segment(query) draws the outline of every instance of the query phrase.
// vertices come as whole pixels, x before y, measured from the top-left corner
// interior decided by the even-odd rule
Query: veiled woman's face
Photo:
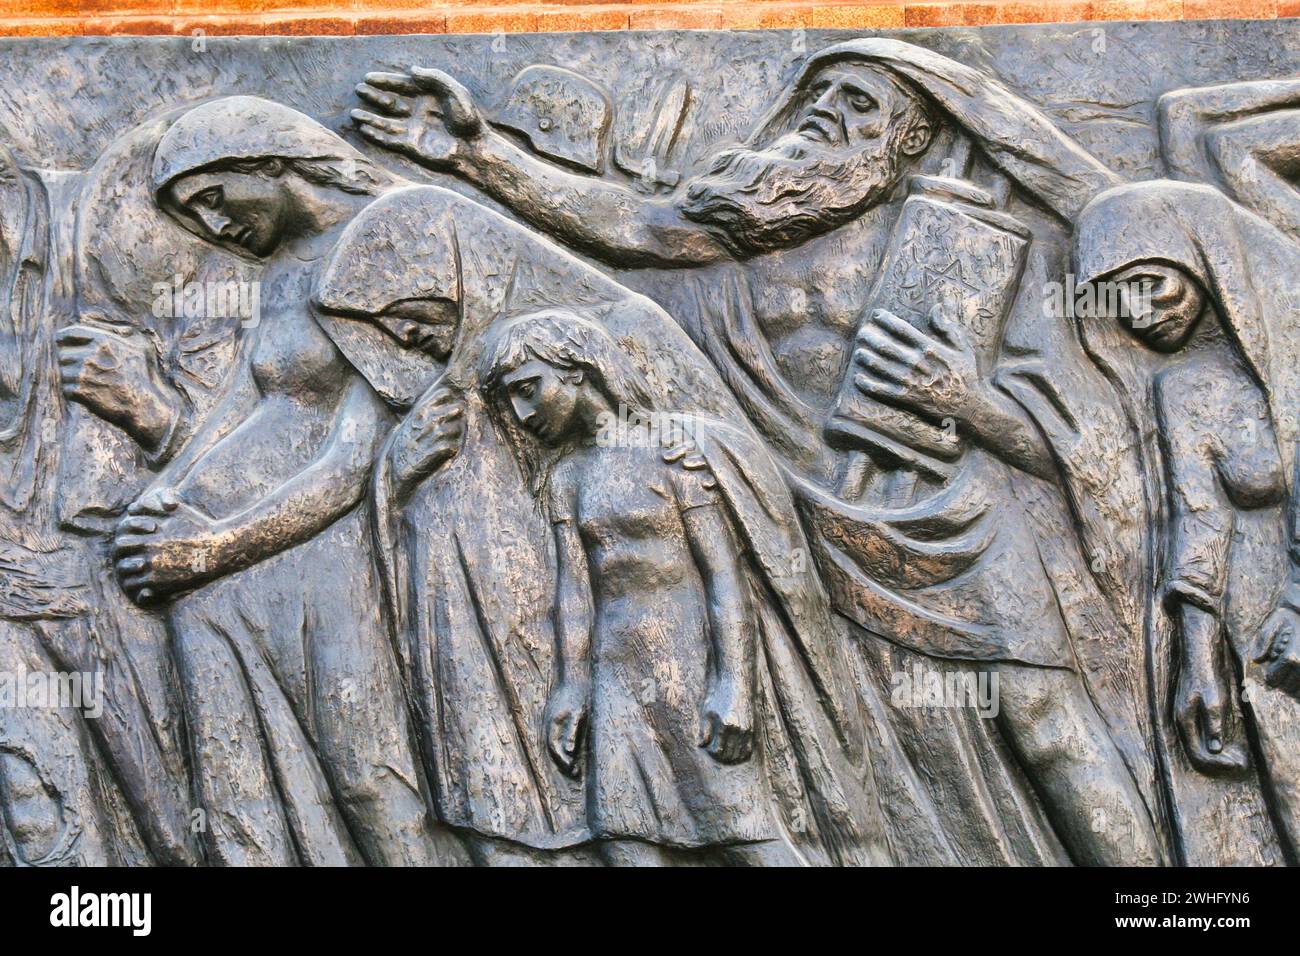
[[[446,361],[450,357],[459,323],[459,310],[455,302],[447,299],[413,299],[395,303],[374,319],[378,325],[392,337],[407,347],[419,349],[440,361]]]
[[[543,361],[535,359],[502,376],[501,385],[519,424],[545,444],[556,445],[563,443],[579,426],[579,409],[584,378],[580,371],[560,369]]]
[[[291,216],[291,200],[280,175],[268,172],[240,172],[232,170],[209,170],[180,177],[171,187],[171,198],[188,215],[189,221],[201,227],[203,237],[218,244],[238,246],[257,257],[265,257],[273,253],[284,237],[285,227]]]
[[[1119,320],[1133,337],[1154,351],[1165,353],[1176,352],[1187,344],[1201,317],[1206,305],[1206,295],[1199,282],[1179,268],[1156,262],[1146,262],[1133,265],[1111,276],[1110,281],[1120,286],[1122,305]]]

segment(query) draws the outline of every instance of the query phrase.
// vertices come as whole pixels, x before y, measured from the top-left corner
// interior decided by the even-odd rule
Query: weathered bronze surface
[[[983,28],[860,35],[798,31],[451,37],[0,41],[0,860],[15,865],[488,865],[1289,864],[1300,849],[1300,527],[1295,507],[1300,396],[1300,31],[1283,21]]]

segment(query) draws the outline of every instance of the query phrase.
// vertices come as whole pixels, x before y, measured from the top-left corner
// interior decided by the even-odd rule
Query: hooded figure
[[[329,161],[337,164],[338,175],[356,177],[349,191],[359,192],[362,185],[374,187],[393,181],[391,176],[379,170],[337,134],[291,107],[255,96],[227,96],[197,106],[173,123],[158,143],[152,167],[152,179],[155,191],[160,191],[183,176],[216,164],[258,163],[270,158],[292,161]],[[242,137],[231,134],[244,130],[252,134]],[[182,219],[188,214],[180,209]]]
[[[265,264],[259,288],[263,320],[243,328],[223,396],[117,528],[116,569],[123,588],[141,605],[164,601],[183,694],[199,805],[206,813],[205,841],[211,863],[425,864],[456,851],[436,844],[393,649],[382,613],[363,500],[372,455],[391,419],[379,395],[341,353],[310,311],[310,294],[320,259],[356,212],[399,183],[312,119],[286,107],[251,97],[230,97],[195,107],[175,121],[157,147],[152,168],[158,204],[200,238]]]
[[[61,187],[21,168],[10,150],[0,145],[0,676],[7,699],[0,709],[0,866],[136,865],[150,861],[96,745],[91,722],[69,705],[15,706],[13,695],[30,675],[91,671],[94,667],[70,665],[55,651],[66,643],[81,649],[87,642],[85,624],[88,608],[85,567],[72,538],[57,528],[56,502],[62,406],[54,356],[54,310],[49,307],[52,287],[65,278],[56,250],[61,233],[55,225]]]
[[[740,152],[763,151],[797,130],[809,103],[815,99],[810,87],[821,72],[836,65],[861,66],[881,73],[926,105],[933,138],[918,161],[925,169],[939,171],[941,161],[951,157],[960,169],[973,146],[994,170],[1052,212],[1061,223],[1069,223],[1089,197],[1123,181],[1056,126],[1041,110],[986,74],[914,43],[871,37],[834,44],[810,55],[770,112],[758,124]],[[760,327],[754,320],[751,298],[759,295],[733,276],[712,277],[689,283],[689,293],[699,297],[699,330],[694,335],[758,427],[789,461],[823,479],[835,470],[834,456],[825,453],[820,433],[825,419],[824,410],[812,406],[782,374]],[[869,214],[887,202],[904,169],[899,143],[871,162],[893,169],[893,175],[882,178],[876,190],[859,190],[844,198],[815,197],[814,187],[779,202],[795,223],[805,220],[803,231],[817,233]],[[715,162],[714,171],[687,183],[687,216],[695,219],[713,188],[709,183],[721,163]]]
[[[1111,394],[1069,387],[1031,370],[1009,374],[1003,383],[1038,421],[1056,456],[1085,553],[1107,556],[1092,566],[1103,596],[1120,626],[1113,640],[1142,652],[1114,657],[1124,681],[1142,692],[1150,710],[1146,723],[1158,761],[1166,817],[1181,861],[1194,865],[1277,863],[1295,853],[1300,715],[1285,693],[1265,687],[1252,656],[1252,639],[1288,579],[1286,503],[1292,490],[1300,377],[1297,283],[1300,255],[1292,239],[1210,186],[1158,181],[1113,188],[1092,200],[1076,226],[1075,268],[1081,288],[1090,284],[1100,302],[1107,282],[1153,282],[1152,317],[1144,322],[1104,315],[1080,316],[1077,332]],[[1214,687],[1188,687],[1198,668],[1188,649],[1206,641]]]
[[[456,456],[410,487],[395,474],[393,448],[402,438],[400,425],[381,450],[372,482],[377,546],[383,577],[439,815],[467,836],[483,861],[532,858],[537,851],[571,849],[590,840],[587,797],[580,783],[566,776],[548,755],[542,721],[557,669],[552,614],[556,575],[547,522],[535,503],[519,458],[484,404],[474,359],[497,318],[549,308],[569,309],[612,333],[665,402],[709,416],[739,421],[737,410],[705,361],[673,321],[657,307],[496,213],[440,188],[417,187],[391,193],[354,220],[329,258],[315,292],[317,307],[350,322],[374,324],[401,302],[451,303],[457,319],[435,362],[444,370],[431,375],[404,421],[414,422],[448,389],[461,397],[464,438]],[[834,808],[827,816],[805,811],[802,833],[813,859],[881,860],[887,842],[869,772],[839,747],[860,745],[863,725],[846,697],[844,669],[825,656],[844,653],[818,632],[818,646],[806,648],[824,679],[786,688],[802,714],[828,712],[817,726],[826,736],[805,741],[811,766],[829,762],[822,777],[790,778],[796,792]],[[732,475],[761,451],[751,436],[733,449]],[[414,375],[398,405],[416,399]]]

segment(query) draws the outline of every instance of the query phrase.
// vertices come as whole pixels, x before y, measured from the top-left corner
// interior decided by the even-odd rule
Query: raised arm
[[[1300,107],[1240,120],[1206,133],[1206,146],[1215,167],[1235,198],[1293,238],[1300,240],[1300,194],[1295,181],[1300,168]]]
[[[1300,197],[1293,183],[1300,154],[1300,78],[1239,83],[1174,91],[1161,97],[1157,107],[1162,149],[1170,175],[1188,181],[1221,182],[1234,197],[1292,235],[1300,235]]]
[[[536,227],[593,256],[615,266],[695,266],[715,261],[726,255],[720,245],[706,230],[682,217],[672,198],[647,198],[620,184],[569,172],[526,151],[484,121],[467,90],[444,72],[414,68],[410,74],[370,73],[357,93],[383,115],[363,109],[351,113],[361,134],[378,145],[408,157],[433,170],[450,173],[474,185]]]

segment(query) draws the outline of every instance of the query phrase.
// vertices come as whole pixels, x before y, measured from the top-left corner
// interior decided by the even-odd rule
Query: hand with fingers
[[[580,756],[584,741],[590,704],[590,687],[587,682],[570,679],[558,684],[549,697],[544,718],[548,749],[557,766],[568,776],[576,778],[581,774]]]
[[[162,489],[147,494],[129,507],[127,515],[117,524],[113,547],[115,568],[121,587],[134,602],[142,606],[153,605],[176,592],[214,578],[221,573],[226,547],[218,522],[182,502],[172,489]]]
[[[60,329],[56,337],[61,386],[64,397],[85,406],[101,418],[124,429],[144,445],[156,442],[167,430],[175,413],[176,395],[162,375],[157,354],[151,341],[131,327],[93,313],[82,316],[87,321]]]
[[[1265,683],[1269,686],[1279,689],[1300,701],[1300,614],[1288,605],[1279,605],[1267,618],[1257,634],[1253,659],[1263,667]]]
[[[454,171],[465,157],[467,146],[484,130],[484,122],[468,90],[449,75],[439,70],[412,67],[409,74],[370,72],[356,88],[358,95],[374,110],[354,109],[351,114],[361,135],[380,146],[404,155],[435,170]]]
[[[426,400],[420,402],[397,426],[389,454],[389,462],[394,480],[399,488],[407,491],[456,455],[464,434],[464,403],[460,396],[451,388],[440,388]]]
[[[703,708],[699,746],[704,747],[714,759],[723,764],[741,763],[749,759],[752,754],[754,741],[752,700],[740,681],[728,678],[719,678],[713,682]]]
[[[1181,604],[1179,616],[1182,650],[1173,708],[1184,750],[1192,764],[1206,774],[1223,774],[1244,770],[1250,763],[1236,718],[1229,687],[1224,675],[1223,646],[1218,619],[1208,612],[1188,604]]]
[[[685,436],[681,441],[664,450],[662,457],[665,462],[671,464],[676,464],[688,471],[709,471],[709,465],[693,438]],[[716,483],[711,475],[705,475],[703,483],[706,488],[714,488]]]
[[[892,403],[901,403],[925,415],[938,419],[949,417],[964,421],[972,399],[984,386],[976,353],[964,329],[946,317],[941,307],[936,307],[930,314],[933,336],[888,311],[877,308],[857,334],[852,360],[855,367],[854,384],[865,395]]]

